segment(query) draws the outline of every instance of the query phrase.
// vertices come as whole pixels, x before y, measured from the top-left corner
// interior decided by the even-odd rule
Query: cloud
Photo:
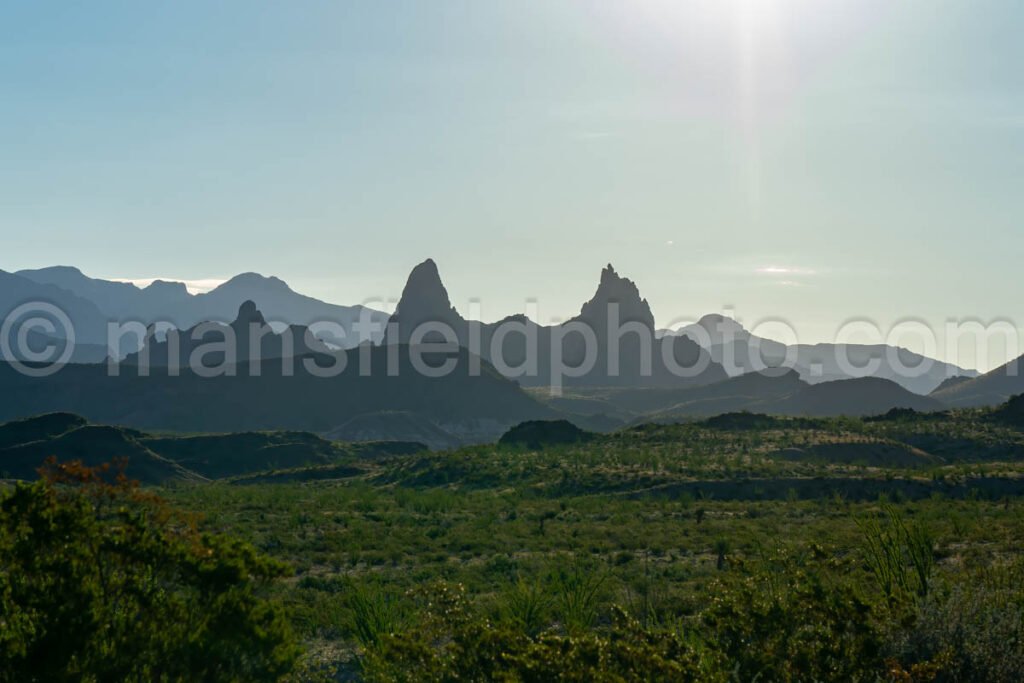
[[[159,280],[167,282],[178,282],[183,283],[191,294],[196,294],[209,292],[227,281],[223,279],[196,279],[192,280],[167,277],[155,277],[153,278],[140,278],[136,279],[120,278],[111,278],[112,281],[133,284],[138,287],[143,288],[148,286],[155,281]]]
[[[813,276],[817,273],[814,270],[805,268],[785,266],[776,266],[764,266],[756,268],[755,270],[756,274],[769,275]]]

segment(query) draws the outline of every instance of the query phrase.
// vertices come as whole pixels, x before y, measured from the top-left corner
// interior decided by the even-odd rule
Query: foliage
[[[159,489],[176,507],[203,513],[199,523],[177,514],[169,523],[177,539],[200,537],[200,531],[230,533],[296,570],[299,581],[257,581],[256,595],[277,600],[315,663],[301,678],[338,668],[336,679],[422,680],[671,679],[907,681],[1022,680],[1019,649],[1020,581],[1006,566],[1018,567],[1024,524],[1024,434],[974,411],[954,411],[940,420],[911,414],[883,420],[781,418],[737,424],[647,425],[573,444],[508,447],[489,445],[436,453],[347,453],[333,466]],[[205,447],[193,455],[212,458],[210,465],[257,467],[241,450],[236,463]]]
[[[926,597],[929,591],[931,575],[935,564],[934,557],[935,545],[932,536],[924,525],[917,523],[907,523],[892,505],[883,505],[883,512],[889,522],[885,527],[875,519],[869,519],[859,522],[864,535],[864,555],[870,569],[887,599],[893,602],[909,596]]]
[[[349,598],[352,614],[350,629],[357,641],[364,647],[370,647],[377,644],[382,637],[401,631],[406,622],[406,616],[401,605],[395,596],[388,594],[378,586],[354,584],[350,588]]]
[[[570,568],[559,571],[557,578],[557,612],[566,630],[572,634],[587,630],[593,626],[598,614],[600,592],[606,580],[605,574],[588,566],[585,562],[575,557]]]
[[[998,567],[972,572],[962,581],[942,586],[928,595],[921,606],[912,625],[898,640],[898,659],[907,663],[907,669],[922,668],[934,671],[936,680],[954,682],[987,681],[993,683],[1013,683],[1024,680],[1024,567],[1019,561],[1008,567]]]
[[[883,643],[870,605],[850,586],[836,577],[838,567],[829,565],[820,549],[815,548],[813,558],[795,558],[783,552],[773,553],[739,582],[716,581],[712,588],[713,599],[700,618],[709,632],[706,637],[728,660],[739,680],[793,681],[836,680],[853,681],[874,679],[882,664]]]
[[[510,590],[503,597],[500,608],[500,617],[507,621],[509,625],[518,629],[525,635],[532,638],[537,636],[550,624],[550,609],[553,601],[539,580],[529,581],[519,578]]]
[[[264,587],[285,573],[284,565],[259,554],[249,545],[228,537],[199,533],[191,519],[176,514],[154,495],[146,494],[120,476],[113,479],[108,469],[88,469],[74,463],[60,466],[50,463],[44,478],[33,484],[18,484],[0,499],[0,681],[206,680],[210,681],[275,680],[292,670],[299,653],[283,610],[260,595]]]
[[[441,614],[428,613],[425,620],[434,627],[385,638],[368,656],[365,674],[370,681],[474,681],[543,682],[556,680],[607,682],[653,680],[725,682],[723,668],[713,653],[700,649],[673,633],[656,634],[643,629],[623,612],[615,611],[613,626],[606,633],[590,632],[572,636],[546,633],[532,639],[520,630],[470,615],[459,609],[452,620],[451,598],[441,595],[427,603],[441,609]],[[451,595],[462,595],[461,588],[439,588]]]

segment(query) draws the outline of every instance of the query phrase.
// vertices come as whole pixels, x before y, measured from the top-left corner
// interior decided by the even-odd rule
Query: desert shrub
[[[933,592],[921,604],[911,627],[903,633],[897,646],[899,659],[906,670],[923,669],[935,672],[935,681],[953,683],[984,681],[995,683],[1009,683],[1024,680],[1024,589],[1021,581],[1024,576],[1024,567],[1019,565],[1011,568],[971,572]]]
[[[536,637],[550,625],[552,597],[540,581],[528,581],[521,578],[502,596],[499,608],[500,618],[526,636]]]
[[[712,585],[713,600],[701,615],[706,641],[720,651],[739,680],[791,681],[838,680],[850,681],[873,680],[881,669],[883,638],[875,623],[872,606],[841,578],[846,571],[831,567],[819,550],[813,558],[796,558],[780,550],[748,569],[749,574],[739,581],[718,581]]]
[[[566,631],[573,633],[588,629],[593,626],[598,616],[601,593],[608,576],[603,570],[589,566],[583,559],[575,558],[569,568],[560,570],[556,577],[556,613]]]
[[[882,508],[887,522],[883,525],[877,519],[869,518],[859,522],[863,537],[863,550],[866,563],[886,598],[893,602],[909,597],[924,597],[928,594],[931,576],[934,567],[935,542],[929,530],[921,523],[907,523],[893,506],[886,504]]]
[[[75,465],[51,465],[44,478],[33,484],[17,484],[0,498],[0,681],[90,681],[145,680],[188,681],[276,680],[293,669],[299,653],[281,608],[262,596],[263,588],[285,573],[285,566],[258,554],[252,546],[231,538],[198,533],[188,519],[174,513],[166,504],[120,478],[113,484],[104,472]]]
[[[358,642],[364,647],[372,647],[384,636],[400,631],[407,622],[405,609],[398,597],[388,593],[381,586],[374,584],[352,584],[348,599],[351,615],[349,630]]]
[[[724,682],[727,678],[722,661],[712,652],[673,633],[653,633],[643,629],[623,612],[615,611],[612,627],[602,632],[593,631],[572,636],[547,633],[531,638],[520,629],[492,623],[469,613],[462,586],[434,585],[423,597],[428,608],[421,628],[383,638],[366,656],[364,674],[368,680],[386,682],[476,681],[543,682],[559,680],[587,682],[650,681],[658,680]]]

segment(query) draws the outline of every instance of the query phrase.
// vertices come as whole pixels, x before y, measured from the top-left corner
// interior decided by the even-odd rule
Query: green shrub
[[[924,597],[928,594],[931,576],[935,561],[935,542],[930,532],[922,524],[905,522],[900,514],[893,506],[887,504],[882,507],[888,524],[883,525],[875,519],[867,519],[859,522],[863,537],[863,549],[866,562],[884,595],[893,603],[907,597]]]
[[[33,484],[19,484],[0,496],[0,681],[113,681],[130,680],[203,681],[276,680],[292,670],[300,654],[281,608],[261,596],[263,588],[286,572],[285,566],[258,554],[252,546],[230,538],[197,533],[190,520],[175,514],[162,501],[121,480],[107,484],[102,472],[75,465],[52,466],[47,477]]]
[[[727,680],[723,663],[713,652],[700,648],[672,633],[656,634],[646,631],[620,611],[616,612],[612,626],[607,633],[590,632],[571,637],[550,633],[532,639],[517,629],[511,629],[477,618],[467,618],[463,611],[452,621],[443,615],[451,606],[451,595],[460,595],[457,588],[428,602],[443,614],[430,614],[426,620],[434,627],[385,638],[369,653],[363,673],[370,682],[496,681],[538,683],[553,681],[605,682],[636,681],[665,681],[723,683]]]
[[[556,612],[567,632],[574,633],[586,630],[593,626],[598,616],[600,594],[607,577],[606,573],[588,566],[582,559],[575,558],[570,568],[559,571],[556,578]]]
[[[792,681],[848,681],[873,680],[882,667],[882,635],[876,627],[871,607],[849,586],[835,576],[820,556],[808,564],[780,552],[768,558],[739,582],[718,581],[712,585],[713,600],[701,615],[706,643],[719,651],[734,669],[737,680]]]
[[[552,599],[543,585],[538,581],[526,581],[520,578],[502,598],[499,609],[501,618],[525,635],[531,637],[536,637],[550,625]]]
[[[400,631],[406,623],[405,611],[398,598],[385,592],[379,585],[370,585],[352,584],[348,600],[351,611],[350,632],[363,647],[372,647],[384,636]]]
[[[907,630],[898,646],[898,658],[909,668],[931,663],[938,674],[935,680],[953,683],[984,681],[992,683],[1015,683],[1024,679],[1024,568],[1019,564],[1012,568],[970,573],[932,593],[922,603],[911,628]]]

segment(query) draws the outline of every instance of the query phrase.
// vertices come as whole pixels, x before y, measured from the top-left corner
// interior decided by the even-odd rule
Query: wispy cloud
[[[812,276],[816,274],[815,270],[806,268],[798,267],[770,265],[772,266],[764,266],[756,268],[755,270],[756,274],[769,275]]]

